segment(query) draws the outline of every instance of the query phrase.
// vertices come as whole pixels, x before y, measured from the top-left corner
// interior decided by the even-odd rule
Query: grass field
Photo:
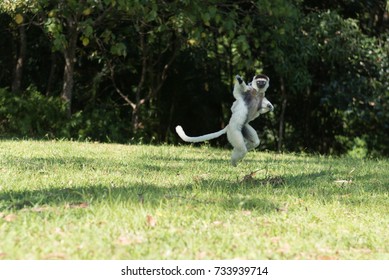
[[[250,152],[236,168],[229,166],[230,151],[206,147],[123,145],[68,142],[0,141],[0,259],[389,259],[389,160],[367,160],[259,152]]]

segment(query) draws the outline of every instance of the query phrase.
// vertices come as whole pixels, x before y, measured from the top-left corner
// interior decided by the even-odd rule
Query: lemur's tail
[[[191,137],[186,135],[182,127],[180,126],[176,126],[176,131],[177,133],[183,141],[188,142],[201,142],[213,139],[219,137],[227,132],[227,126],[223,129],[219,131],[212,133],[196,137]]]

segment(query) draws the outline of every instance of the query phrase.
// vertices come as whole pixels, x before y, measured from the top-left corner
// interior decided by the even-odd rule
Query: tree
[[[42,8],[38,14],[39,24],[43,24],[43,28],[52,40],[53,50],[62,52],[64,57],[63,85],[62,90],[61,97],[67,104],[68,115],[70,118],[72,107],[72,102],[74,82],[74,69],[77,59],[78,42],[81,36],[82,46],[87,46],[94,32],[94,28],[103,22],[104,18],[108,15],[116,1],[102,1],[84,0],[80,1],[66,0],[54,2],[47,0],[39,0],[39,4]]]
[[[108,37],[112,40],[105,40],[106,45],[111,45],[110,52],[106,56],[106,66],[109,70],[111,79],[115,89],[127,105],[131,106],[132,112],[131,127],[135,135],[144,124],[142,120],[142,109],[147,103],[149,108],[158,102],[158,96],[168,77],[170,69],[187,42],[195,39],[189,39],[193,29],[198,23],[196,18],[205,7],[189,1],[168,3],[154,0],[145,5],[136,1],[130,2],[126,1],[120,2],[118,8],[122,21],[131,23],[129,27],[121,28],[121,37],[134,39],[132,43],[136,46],[132,51],[132,56],[127,56],[129,49],[128,44],[118,41],[117,36],[113,37],[111,32]],[[135,72],[137,83],[119,85],[116,80],[117,76],[129,74],[129,72]],[[122,63],[118,63],[118,56],[124,59]],[[109,47],[104,45],[102,49],[106,49]],[[123,88],[131,89],[125,92]],[[143,112],[147,111],[150,116],[150,109]]]
[[[231,113],[233,77],[238,73],[248,80],[255,74],[262,72],[270,76],[270,87],[266,95],[275,106],[275,112],[253,123],[264,139],[262,148],[339,154],[348,152],[358,145],[372,152],[377,151],[388,154],[388,74],[388,12],[385,0],[353,1],[314,1],[292,0],[218,1],[96,0],[40,0],[18,1],[5,0],[0,2],[0,21],[9,28],[0,30],[2,37],[13,43],[8,46],[3,40],[0,44],[0,65],[7,70],[0,73],[1,87],[13,87],[15,99],[3,101],[6,107],[3,112],[7,119],[16,120],[25,113],[20,111],[31,103],[43,110],[58,106],[56,98],[60,96],[67,105],[67,118],[60,134],[79,139],[88,138],[103,141],[177,141],[174,126],[179,123],[188,128],[188,133],[199,134],[224,127]],[[29,132],[28,125],[42,124],[42,120],[34,122],[28,119],[20,133]],[[210,144],[226,145],[222,138]],[[30,135],[42,135],[42,130],[37,129]],[[41,118],[36,113],[30,118]]]
[[[19,34],[19,46],[15,56],[15,64],[13,74],[13,78],[11,87],[13,92],[19,92],[21,89],[26,53],[27,49],[26,28],[26,24],[24,21],[24,14],[30,10],[29,2],[21,1],[16,1],[4,0],[0,5],[0,12],[4,12],[8,14],[14,18],[13,27]]]
[[[53,51],[59,51],[63,54],[64,60],[63,83],[61,96],[67,105],[69,118],[71,114],[74,80],[74,67],[77,60],[77,55],[78,41],[82,34],[82,44],[85,46],[89,44],[89,39],[92,35],[95,27],[102,23],[104,18],[111,10],[115,2],[114,0],[108,1],[80,0],[82,1],[66,0],[59,1],[41,0],[18,1],[4,0],[0,7],[5,11],[15,15],[15,21],[19,25],[20,39],[20,49],[15,70],[15,77],[12,88],[19,89],[21,82],[21,75],[23,67],[26,48],[26,41],[24,21],[26,16],[30,16],[29,23],[41,26],[51,40]],[[25,15],[17,12],[24,11]]]

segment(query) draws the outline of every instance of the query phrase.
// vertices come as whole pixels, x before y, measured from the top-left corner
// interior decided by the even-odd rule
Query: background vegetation
[[[2,0],[0,6],[0,132],[3,137],[65,138],[86,139],[108,142],[174,143],[178,141],[174,131],[175,125],[182,124],[190,134],[203,134],[223,127],[229,119],[232,97],[231,91],[234,75],[238,73],[248,80],[256,73],[263,72],[270,76],[272,82],[267,96],[276,107],[275,112],[255,122],[255,126],[264,139],[262,148],[273,150],[305,151],[332,154],[350,153],[355,156],[378,155],[389,155],[389,57],[389,33],[388,0],[372,0],[307,1],[299,0],[209,1],[109,0],[18,0]],[[211,144],[226,145],[223,139]]]

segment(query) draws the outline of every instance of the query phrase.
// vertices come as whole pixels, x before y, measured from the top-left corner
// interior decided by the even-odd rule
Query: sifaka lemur
[[[249,150],[256,148],[260,142],[257,133],[253,127],[249,125],[249,122],[255,119],[261,114],[263,114],[273,110],[273,105],[265,98],[265,93],[269,85],[270,78],[265,75],[261,74],[255,76],[250,84],[248,86],[239,75],[236,75],[236,81],[234,87],[233,94],[236,100],[231,107],[232,114],[228,125],[222,130],[212,133],[196,137],[187,136],[181,126],[176,126],[176,131],[182,140],[189,142],[200,142],[216,138],[226,133],[229,141],[233,147],[231,158],[231,165],[236,166],[239,160],[241,160]]]

